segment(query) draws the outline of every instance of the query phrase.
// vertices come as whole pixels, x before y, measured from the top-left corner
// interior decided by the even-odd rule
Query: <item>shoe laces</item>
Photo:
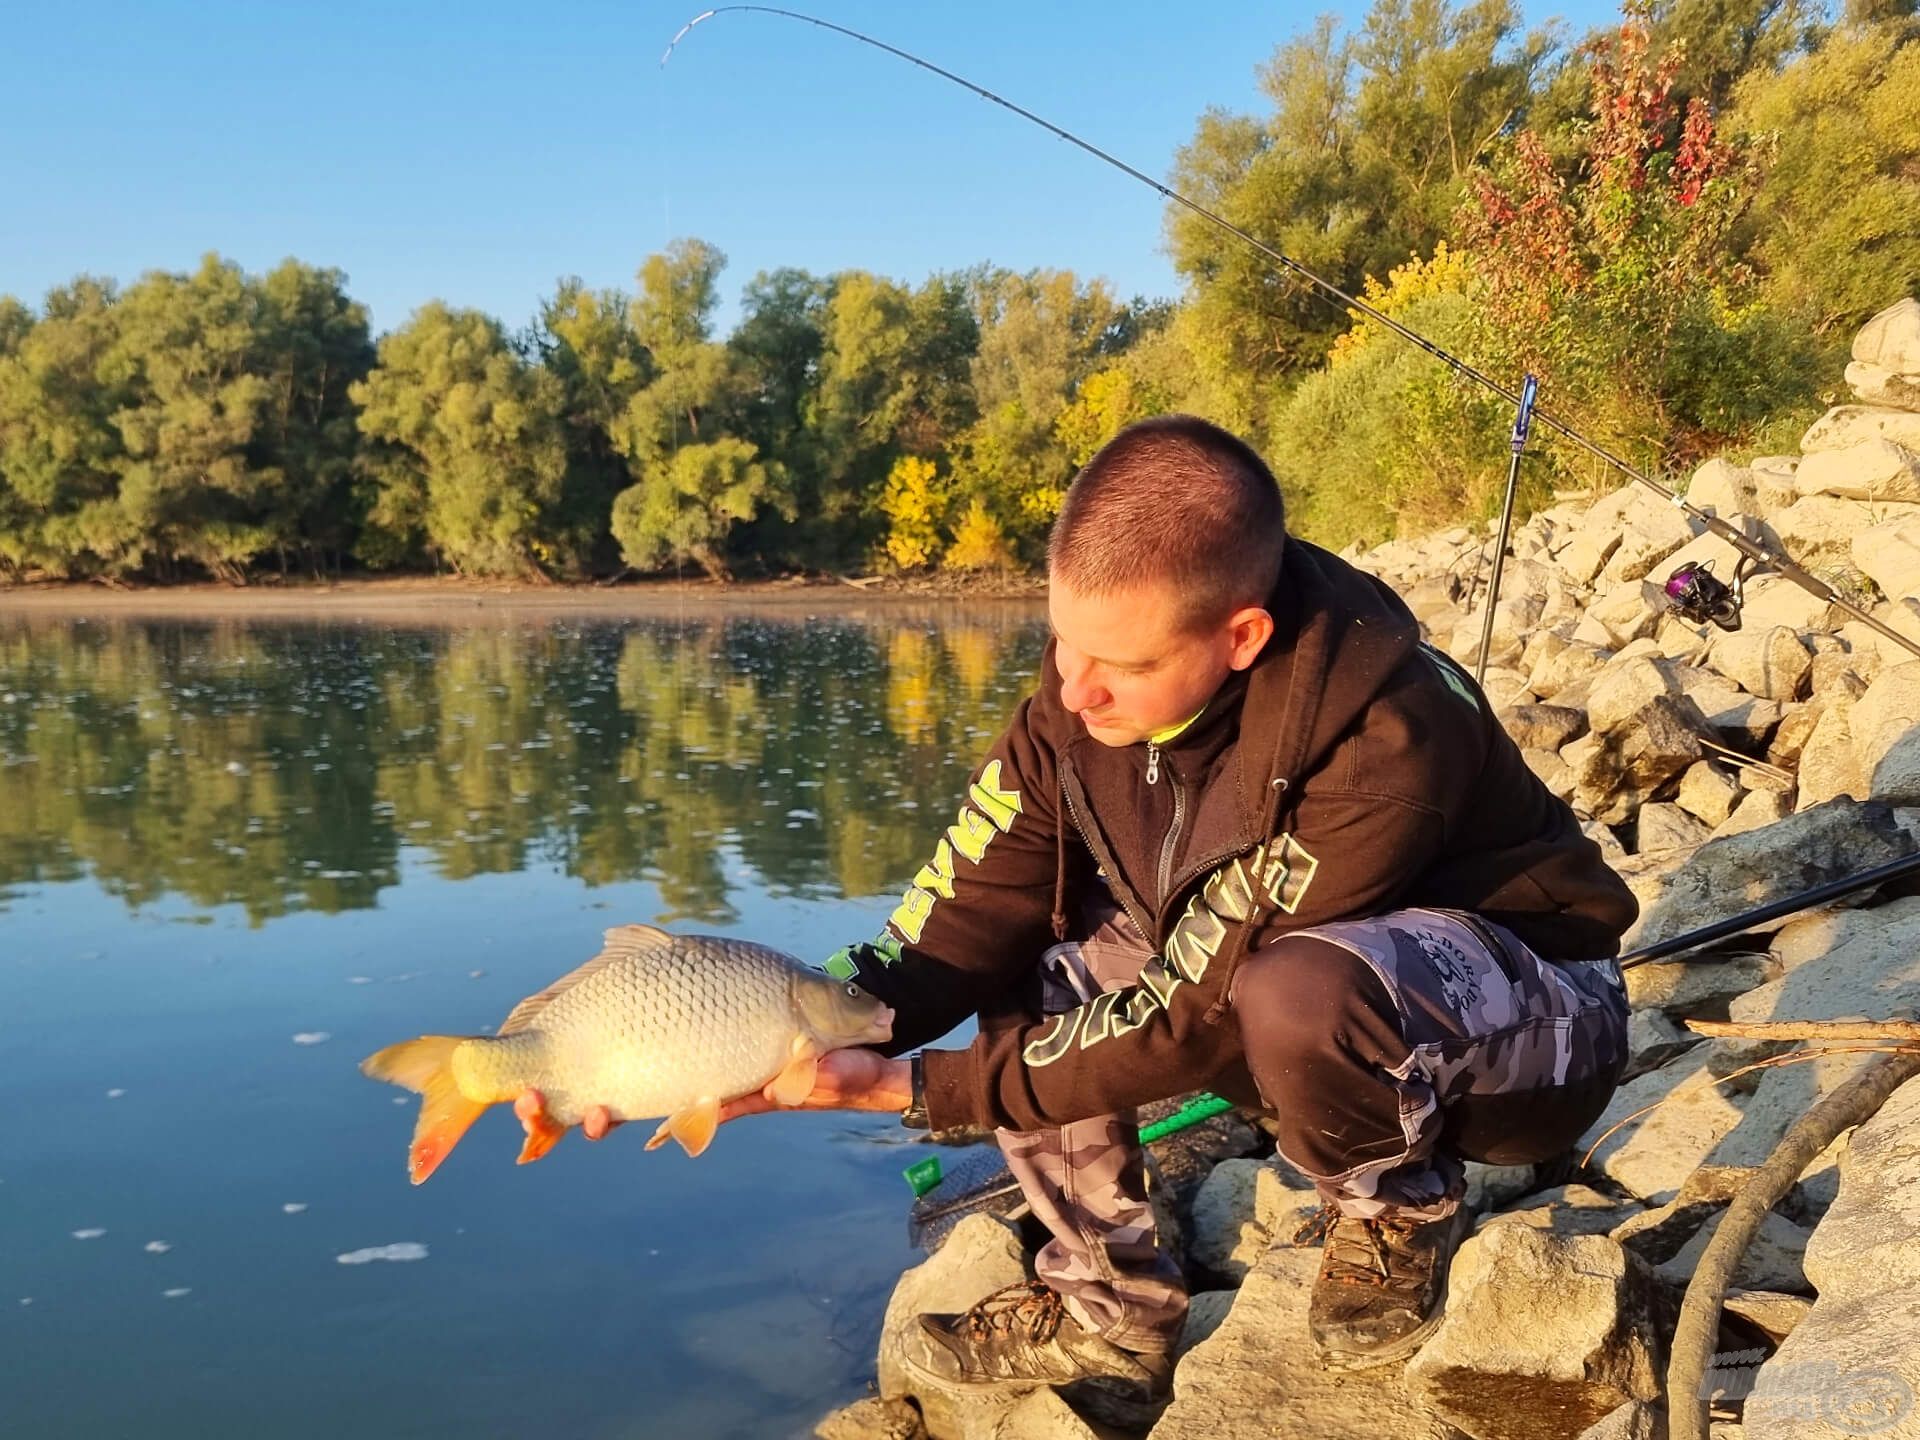
[[[963,1319],[969,1338],[983,1339],[996,1330],[1012,1331],[1022,1327],[1031,1341],[1037,1344],[1048,1342],[1058,1332],[1066,1313],[1062,1296],[1041,1281],[1021,1281],[991,1293],[966,1311]]]
[[[1389,1216],[1362,1218],[1343,1216],[1333,1205],[1324,1205],[1295,1232],[1296,1245],[1310,1232],[1318,1232],[1324,1248],[1322,1276],[1344,1283],[1371,1285],[1388,1289],[1421,1285],[1423,1277],[1395,1272],[1393,1241],[1409,1236],[1421,1222]]]

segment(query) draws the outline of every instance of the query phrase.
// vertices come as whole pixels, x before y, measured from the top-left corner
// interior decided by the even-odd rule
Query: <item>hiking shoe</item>
[[[1311,1294],[1308,1315],[1309,1334],[1327,1367],[1359,1370],[1401,1359],[1420,1347],[1440,1324],[1450,1263],[1460,1243],[1471,1230],[1472,1216],[1463,1206],[1443,1219],[1425,1222],[1397,1218],[1390,1214],[1368,1220],[1337,1215],[1325,1235],[1321,1268]]]
[[[919,1314],[916,1329],[909,1330],[903,1356],[909,1368],[944,1386],[1010,1392],[1054,1386],[1095,1419],[1124,1427],[1149,1424],[1170,1394],[1172,1363],[1170,1352],[1129,1352],[1082,1326],[1067,1310],[1060,1294],[1040,1281],[1023,1281],[992,1293],[961,1314]]]

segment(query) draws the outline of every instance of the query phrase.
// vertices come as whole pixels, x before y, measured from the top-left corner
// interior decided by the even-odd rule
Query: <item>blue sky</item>
[[[699,235],[727,252],[725,325],[753,272],[788,263],[821,272],[858,266],[907,279],[984,260],[1020,269],[1047,264],[1105,276],[1122,293],[1177,294],[1178,281],[1161,250],[1161,201],[1144,187],[1000,109],[905,63],[816,28],[765,15],[723,14],[697,28],[663,71],[658,57],[698,0],[432,5],[355,0],[299,6],[212,0],[196,5],[65,0],[0,10],[0,290],[33,301],[81,271],[131,280],[148,268],[188,269],[210,248],[261,271],[287,255],[343,269],[383,330],[434,296],[523,324],[561,274],[627,288],[642,257],[676,235]],[[813,0],[812,12],[917,52],[1078,132],[1149,173],[1163,176],[1204,108],[1260,109],[1254,69],[1315,12],[1272,4],[1013,3],[883,4],[876,0]],[[1616,13],[1612,5],[1581,1],[1526,5],[1530,24],[1561,14],[1574,37]]]

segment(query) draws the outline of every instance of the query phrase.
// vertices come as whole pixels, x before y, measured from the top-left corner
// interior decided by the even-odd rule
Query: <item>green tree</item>
[[[1260,117],[1209,111],[1175,161],[1174,187],[1348,290],[1442,238],[1468,172],[1523,110],[1553,46],[1547,31],[1522,36],[1512,0],[1483,0],[1457,7],[1444,0],[1376,0],[1357,35],[1343,36],[1332,16],[1278,49],[1258,74],[1272,111]],[[1343,324],[1339,310],[1267,259],[1183,207],[1169,207],[1168,230],[1173,262],[1188,282],[1195,359],[1234,425],[1249,426],[1269,397],[1270,382],[1316,365]]]
[[[60,577],[126,573],[138,568],[144,555],[143,537],[118,505],[119,474],[124,451],[113,417],[128,399],[128,386],[101,378],[102,365],[117,336],[116,293],[111,283],[83,277],[48,294],[39,320],[23,328],[18,308],[9,311],[7,347],[0,354],[0,563],[13,575],[35,572]]]
[[[1777,70],[1756,70],[1739,83],[1729,127],[1773,148],[1774,158],[1742,231],[1764,273],[1763,293],[1778,304],[1806,315],[1821,329],[1846,334],[1883,306],[1920,291],[1920,78],[1920,36],[1904,23],[1843,26],[1812,52]]]
[[[350,389],[370,371],[375,357],[365,307],[346,296],[346,275],[335,269],[317,269],[289,258],[259,281],[260,312],[259,360],[270,386],[255,447],[262,463],[281,477],[276,493],[269,497],[264,523],[272,533],[283,573],[289,549],[317,568],[330,557],[335,567],[353,539],[352,488],[360,436]]]
[[[395,448],[388,465],[375,472],[375,484],[392,492],[373,496],[372,519],[390,534],[402,535],[415,523],[433,552],[460,574],[543,576],[552,558],[539,533],[542,510],[558,501],[567,463],[561,382],[513,352],[499,323],[476,311],[451,309],[437,300],[419,309],[406,325],[380,340],[376,369],[352,387],[363,435]]]
[[[619,290],[590,291],[576,278],[562,279],[554,295],[543,304],[533,340],[543,365],[562,387],[568,461],[559,501],[543,514],[542,535],[564,571],[575,576],[597,567],[609,536],[614,498],[632,482],[633,474],[614,443],[613,432],[632,399],[654,376],[654,362],[634,327],[632,299]]]
[[[612,529],[626,564],[643,570],[690,559],[716,578],[730,573],[726,544],[732,531],[767,506],[792,514],[784,470],[739,434],[752,398],[752,377],[740,355],[708,338],[724,255],[699,240],[683,240],[650,257],[640,270],[640,291],[632,306],[633,328],[650,357],[653,379],[634,393],[613,424],[611,438],[636,480],[613,501]]]

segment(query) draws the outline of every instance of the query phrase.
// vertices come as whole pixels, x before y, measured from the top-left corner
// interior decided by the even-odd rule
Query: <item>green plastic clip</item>
[[[1234,1108],[1233,1102],[1208,1093],[1203,1093],[1177,1111],[1140,1129],[1140,1139],[1143,1144],[1152,1142]]]
[[[943,1175],[939,1157],[931,1156],[905,1168],[902,1173],[917,1199],[923,1197],[942,1183]]]

